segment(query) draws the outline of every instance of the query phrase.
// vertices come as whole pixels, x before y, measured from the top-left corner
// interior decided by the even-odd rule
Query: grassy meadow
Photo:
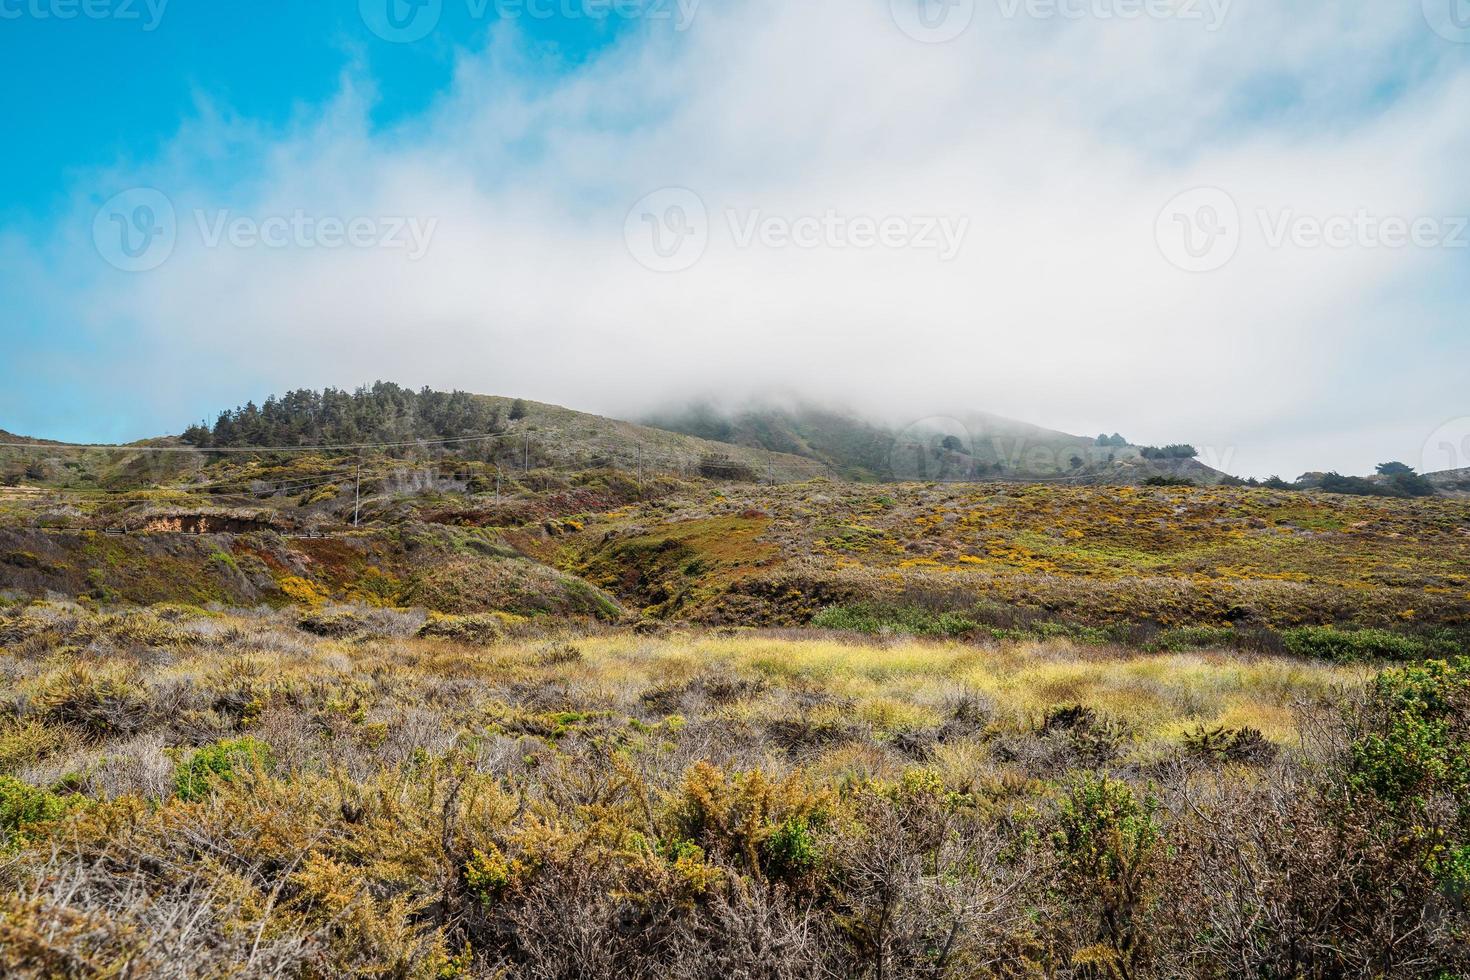
[[[809,484],[773,487],[589,472],[532,472],[499,487],[480,470],[441,488],[406,470],[369,486],[359,529],[344,486],[317,487],[311,460],[294,462],[294,497],[263,479],[257,503],[223,508],[183,485],[119,499],[18,492],[0,503],[0,974],[23,977],[788,978],[1455,978],[1470,970],[1470,512],[1461,501],[1351,498],[1258,489]]]
[[[1470,706],[1470,665],[1433,674],[1219,649],[1156,652],[1062,638],[967,641],[815,631],[560,625],[498,615],[450,616],[362,606],[228,612],[169,605],[107,612],[55,601],[15,603],[0,616],[0,878],[0,957],[15,976],[995,976],[999,977],[1444,975],[1464,964],[1464,921],[1446,901],[1458,878],[1463,825],[1447,806],[1465,792],[1464,716],[1442,711],[1410,734],[1384,708],[1404,684]],[[1319,907],[1320,888],[1359,890],[1352,901]]]

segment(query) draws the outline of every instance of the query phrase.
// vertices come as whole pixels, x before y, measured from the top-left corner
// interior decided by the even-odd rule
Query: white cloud
[[[160,162],[99,181],[91,206],[130,183],[157,186],[172,198],[181,221],[177,250],[159,270],[130,277],[100,266],[88,242],[54,242],[60,263],[98,269],[71,292],[86,322],[124,323],[138,332],[145,391],[200,389],[220,378],[266,379],[272,388],[392,380],[515,394],[624,415],[683,394],[752,392],[776,386],[912,419],[969,406],[1076,431],[1121,430],[1138,441],[1189,440],[1230,452],[1236,470],[1255,474],[1330,467],[1361,471],[1382,458],[1411,455],[1444,419],[1466,414],[1462,364],[1448,355],[1445,289],[1462,289],[1468,251],[1269,249],[1255,213],[1426,215],[1470,214],[1462,173],[1470,138],[1470,72],[1460,50],[1429,32],[1415,5],[1236,0],[1218,32],[1192,22],[1006,19],[998,0],[982,0],[970,30],[948,45],[921,45],[895,28],[886,0],[738,0],[701,7],[693,30],[676,35],[657,23],[573,74],[554,78],[526,60],[512,26],[460,63],[453,88],[424,118],[387,133],[367,124],[370,85],[348,77],[339,100],[284,133],[210,115],[187,127]],[[429,253],[417,263],[395,250],[203,248],[192,213],[223,209],[260,219],[274,215],[438,219]],[[964,217],[970,230],[953,262],[918,250],[736,247],[724,217],[728,209],[784,217]],[[1244,216],[1241,252],[1221,271],[1190,275],[1165,262],[1154,237],[1155,218],[1172,196],[1198,185],[1227,189]],[[629,207],[665,185],[696,190],[711,217],[708,251],[688,271],[649,272],[634,261],[622,237]],[[1412,398],[1378,397],[1361,387],[1372,366],[1374,338],[1423,355]],[[223,185],[210,176],[223,148],[258,165],[247,179]]]

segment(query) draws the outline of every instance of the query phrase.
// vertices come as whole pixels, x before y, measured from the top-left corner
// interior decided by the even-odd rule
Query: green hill
[[[816,460],[847,479],[861,481],[920,481],[1033,480],[1084,483],[1139,483],[1162,476],[1216,484],[1224,475],[1191,459],[1145,459],[1143,448],[1132,445],[1099,445],[1100,440],[1074,435],[986,413],[970,412],[957,417],[932,417],[904,425],[891,425],[866,418],[861,413],[806,404],[786,406],[759,405],[727,411],[706,402],[658,412],[645,419],[650,425],[733,445],[788,453]]]

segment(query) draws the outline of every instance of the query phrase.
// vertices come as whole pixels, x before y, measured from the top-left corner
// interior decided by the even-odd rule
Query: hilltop
[[[1187,479],[1200,484],[1220,483],[1227,476],[1190,458],[1146,459],[1147,448],[1131,444],[1120,436],[1083,437],[980,411],[965,411],[954,417],[931,417],[898,426],[875,420],[855,410],[800,403],[793,405],[756,404],[736,409],[724,409],[707,402],[661,410],[644,419],[651,425],[727,444],[788,453],[816,460],[846,479],[864,482],[994,480],[1049,481],[1080,483],[1141,483],[1151,478]]]

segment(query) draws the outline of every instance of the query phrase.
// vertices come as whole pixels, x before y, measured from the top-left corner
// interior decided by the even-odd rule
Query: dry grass
[[[69,604],[35,604],[0,614],[0,965],[12,976],[680,976],[1085,977],[1097,962],[1137,977],[1230,976],[1216,965],[1239,953],[1201,947],[1206,910],[1169,895],[1176,857],[1200,892],[1248,894],[1195,849],[1226,813],[1282,812],[1282,828],[1316,827],[1311,774],[1340,756],[1342,708],[1361,698],[1369,670],[1217,651],[1160,655],[1053,640],[973,644],[783,633],[678,631],[651,636],[607,628],[535,632],[525,623],[439,620],[426,638],[424,615],[369,607],[230,614],[170,607],[100,615]],[[1098,932],[1099,911],[1120,900],[1057,837],[1098,792],[1128,813],[1140,862],[1122,926]],[[1183,736],[1200,728],[1258,729],[1276,750],[1205,757]],[[1246,850],[1267,874],[1285,831]],[[1338,875],[1334,854],[1323,852],[1317,878]],[[1268,935],[1259,954],[1292,959]],[[1439,951],[1411,962],[1453,963]]]

